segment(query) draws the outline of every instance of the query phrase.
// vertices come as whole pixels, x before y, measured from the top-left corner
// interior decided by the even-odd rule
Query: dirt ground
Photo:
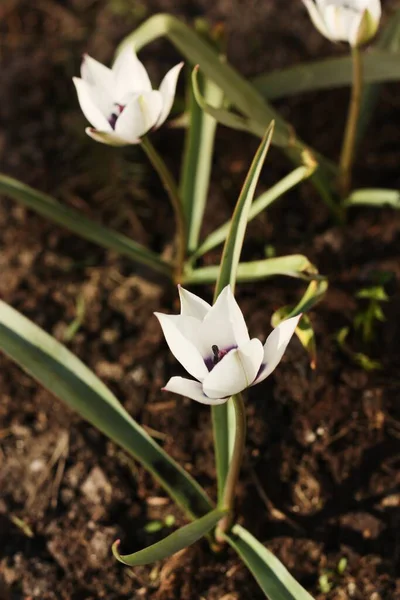
[[[293,340],[275,376],[247,395],[248,444],[238,495],[239,519],[273,551],[317,600],[400,600],[400,377],[400,286],[400,214],[389,210],[353,210],[345,228],[337,227],[309,184],[292,192],[251,225],[244,258],[259,258],[268,244],[278,253],[304,252],[330,280],[328,296],[310,313],[318,343],[318,368],[313,372],[299,343]],[[127,553],[153,542],[168,531],[150,533],[148,525],[171,514],[180,525],[183,517],[145,471],[7,360],[0,356],[0,600],[155,599],[259,600],[264,597],[250,574],[230,549],[215,556],[204,541],[160,564],[132,569],[117,564],[111,555],[110,544],[120,536]],[[1,170],[51,194],[86,214],[112,226],[159,251],[172,238],[173,220],[162,190],[137,147],[120,151],[97,144],[87,138],[70,77],[78,73],[81,53],[87,51],[101,61],[109,62],[118,41],[151,14],[167,10],[190,21],[199,16],[226,25],[230,59],[246,76],[344,50],[326,43],[312,28],[301,2],[258,1],[199,0],[195,2],[104,0],[4,0],[0,5],[0,150]],[[215,476],[209,410],[196,403],[163,394],[160,387],[177,370],[152,311],[174,312],[175,296],[128,261],[81,240],[4,198],[0,202],[0,296],[63,342],[100,376],[138,421],[215,496]],[[377,112],[361,148],[356,169],[356,184],[400,188],[400,137],[398,85],[385,86]],[[219,128],[205,233],[229,216],[257,143],[252,137]],[[340,90],[330,93],[308,94],[277,105],[303,138],[335,158],[349,92]],[[340,327],[349,326],[363,305],[354,295],[373,281],[374,271],[390,273],[384,322],[377,325],[375,338],[368,347],[353,333],[348,347],[382,362],[382,369],[370,372],[361,369],[335,342]],[[278,277],[260,284],[239,286],[238,298],[253,336],[266,338],[272,311],[299,298],[304,284]],[[157,43],[141,54],[157,79],[179,58],[167,43]],[[173,159],[181,155],[182,131],[164,128],[153,136],[156,146]],[[289,165],[276,150],[271,150],[262,179],[264,188],[288,172]],[[68,340],[78,301],[87,307],[78,333]],[[384,6],[387,16],[396,3],[387,1]]]

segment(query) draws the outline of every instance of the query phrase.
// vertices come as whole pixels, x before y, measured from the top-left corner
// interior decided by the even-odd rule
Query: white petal
[[[203,389],[206,395],[212,398],[228,397],[241,391],[250,386],[253,382],[261,366],[263,358],[263,347],[261,343],[258,339],[254,338],[241,347],[230,352],[215,366],[203,382]]]
[[[92,91],[89,85],[80,78],[74,77],[73,80],[76,88],[81,109],[84,115],[94,128],[106,132],[112,131],[112,128],[108,121],[106,116],[102,112],[92,96]]]
[[[176,325],[176,320],[171,316],[159,313],[154,313],[158,319],[162,328],[166,341],[172,353],[175,357],[183,366],[187,372],[197,379],[202,380],[208,374],[208,370],[201,355],[193,343],[183,335]]]
[[[152,91],[132,98],[117,119],[115,126],[116,134],[120,137],[127,140],[131,143],[137,143],[138,138],[142,137],[146,133],[152,128],[157,120],[162,108],[162,101],[160,92],[156,91]]]
[[[89,127],[85,129],[86,134],[95,140],[101,143],[108,145],[119,147],[125,146],[131,143],[135,143],[136,142],[129,142],[126,140],[122,139],[116,135],[114,131],[108,132],[99,131],[93,128]],[[136,143],[140,143],[138,139]]]
[[[199,382],[179,377],[172,377],[163,389],[163,390],[179,394],[197,401],[203,404],[212,405],[218,405],[226,402],[228,398],[217,398],[211,399],[206,396],[203,391],[202,386]]]
[[[301,316],[299,315],[294,317],[287,319],[279,324],[268,337],[264,346],[264,350],[263,367],[259,375],[254,383],[258,383],[268,377],[274,370],[280,362],[287,347],[294,333]]]
[[[160,127],[164,122],[168,116],[171,110],[174,100],[176,90],[177,82],[179,75],[184,63],[182,62],[177,65],[167,72],[160,85],[159,90],[161,94],[163,102],[163,107],[161,113],[155,127]]]
[[[371,15],[373,20],[377,22],[377,26],[378,25],[381,17],[381,1],[379,0],[370,0],[365,7]]]
[[[245,321],[242,313],[234,297],[230,286],[226,286],[218,297],[216,302],[203,320],[202,329],[202,337],[207,346],[217,345],[220,351],[222,350],[246,344],[250,339]]]
[[[135,52],[133,46],[129,45],[124,48],[117,57],[112,69],[114,77],[114,95],[115,101],[121,104],[127,104],[131,96],[152,91],[151,83],[145,67],[137,57]]]
[[[211,305],[198,296],[178,285],[181,307],[181,315],[194,317],[198,319],[203,320],[206,315],[211,309]]]
[[[83,80],[88,83],[94,94],[96,99],[96,102],[105,116],[111,113],[114,104],[113,95],[113,75],[111,69],[110,69],[88,55],[85,53],[81,67],[81,75]]]
[[[319,8],[315,5],[314,0],[302,0],[307,9],[310,17],[314,25],[319,31],[321,34],[331,40],[331,37],[325,23]]]

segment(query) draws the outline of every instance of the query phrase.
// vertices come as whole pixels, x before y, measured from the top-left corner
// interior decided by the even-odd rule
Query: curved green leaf
[[[213,507],[205,493],[195,480],[165,452],[125,410],[109,389],[75,356],[65,347],[39,327],[2,301],[0,301],[0,349],[45,387],[145,466],[173,498],[190,516],[199,517],[209,512]]]
[[[11,177],[0,174],[0,192],[16,200],[28,208],[55,223],[70,230],[81,237],[97,244],[102,247],[113,250],[128,257],[135,262],[143,264],[160,273],[172,279],[172,267],[156,254],[126,236],[101,225],[87,218],[79,212],[62,204],[52,197],[34,189]]]
[[[249,117],[244,117],[230,111],[221,107],[216,107],[209,104],[206,98],[203,97],[200,90],[198,81],[199,73],[199,64],[193,69],[192,76],[193,93],[200,108],[207,114],[215,119],[218,123],[236,130],[250,132],[251,132],[258,136],[260,132],[260,127]]]
[[[312,263],[303,255],[296,254],[280,257],[239,263],[236,276],[236,282],[242,283],[266,279],[273,276],[280,275],[308,280],[313,279],[321,279]],[[217,281],[221,267],[212,264],[211,266],[201,267],[185,273],[183,277],[183,283],[189,285],[213,283]]]
[[[316,61],[275,71],[257,77],[252,81],[258,91],[268,100],[293,96],[302,93],[352,85],[352,63],[351,56],[345,56]],[[363,73],[365,83],[375,83],[389,81],[398,81],[400,77],[400,54],[387,51],[374,51],[370,53],[363,53]]]
[[[248,223],[274,202],[282,197],[288,191],[296,185],[310,176],[314,171],[315,165],[298,167],[269,189],[260,195],[252,204],[249,212]],[[191,258],[192,261],[201,256],[221,243],[225,241],[230,227],[230,220],[222,225],[207,236],[198,249]]]
[[[360,205],[375,207],[389,206],[396,209],[400,209],[400,190],[390,189],[366,188],[353,191],[346,200],[345,203],[348,207]]]
[[[148,564],[168,557],[193,544],[205,535],[216,526],[220,519],[228,512],[220,509],[215,509],[204,516],[179,529],[160,541],[144,549],[134,553],[122,556],[119,552],[119,546],[120,540],[117,540],[112,547],[113,554],[118,561],[129,566],[136,566]]]
[[[253,575],[263,591],[270,600],[313,600],[312,596],[297,582],[282,563],[246,529],[239,525],[235,525],[230,533],[225,535],[227,542],[232,546],[242,559]]]

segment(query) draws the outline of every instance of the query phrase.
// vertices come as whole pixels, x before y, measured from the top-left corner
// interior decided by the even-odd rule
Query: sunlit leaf
[[[379,208],[383,206],[389,206],[396,209],[400,209],[400,190],[390,189],[366,188],[353,191],[344,203],[348,206],[355,206],[360,205]]]
[[[160,273],[172,279],[172,267],[166,263],[156,254],[132,240],[126,236],[101,225],[87,218],[79,212],[62,204],[52,197],[28,186],[13,178],[0,174],[0,192],[10,197],[49,220],[102,247],[113,250],[128,257],[135,262],[143,264]]]
[[[222,517],[227,513],[223,510],[215,509],[204,516],[179,529],[160,541],[144,549],[134,553],[122,556],[119,552],[119,539],[114,543],[112,549],[114,555],[118,561],[129,566],[136,566],[148,564],[168,557],[193,544],[214,528]]]
[[[212,510],[212,505],[205,493],[193,478],[168,455],[125,410],[109,389],[75,356],[65,347],[39,327],[2,301],[0,301],[0,349],[41,384],[145,466],[178,504],[189,516],[200,517]]]
[[[236,282],[241,283],[262,280],[274,276],[280,275],[308,280],[322,278],[318,274],[315,268],[305,256],[299,254],[239,263],[236,276]],[[210,266],[200,267],[192,270],[188,270],[183,277],[183,282],[188,285],[212,283],[216,282],[221,268],[215,264]]]
[[[250,209],[248,218],[249,222],[253,219],[269,206],[277,200],[283,197],[285,193],[310,176],[313,172],[315,168],[315,163],[308,164],[310,165],[298,167],[273,186],[263,193],[253,201]],[[215,247],[224,242],[228,233],[230,225],[230,220],[222,225],[207,236],[200,246],[193,255],[192,260],[196,259]]]
[[[225,535],[227,542],[232,546],[242,559],[253,575],[262,590],[270,600],[313,600],[312,596],[297,582],[282,563],[246,529],[239,525],[235,525],[230,533]]]

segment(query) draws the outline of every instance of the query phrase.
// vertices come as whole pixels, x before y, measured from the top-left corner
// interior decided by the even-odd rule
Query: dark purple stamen
[[[215,366],[217,364],[221,361],[224,356],[237,347],[238,346],[232,346],[227,348],[223,350],[220,350],[217,345],[212,345],[211,348],[212,352],[212,356],[205,358],[205,364],[210,372]]]
[[[109,123],[114,131],[115,127],[117,120],[126,106],[119,104],[116,103],[114,106],[116,107],[114,112],[112,112],[108,120]]]

